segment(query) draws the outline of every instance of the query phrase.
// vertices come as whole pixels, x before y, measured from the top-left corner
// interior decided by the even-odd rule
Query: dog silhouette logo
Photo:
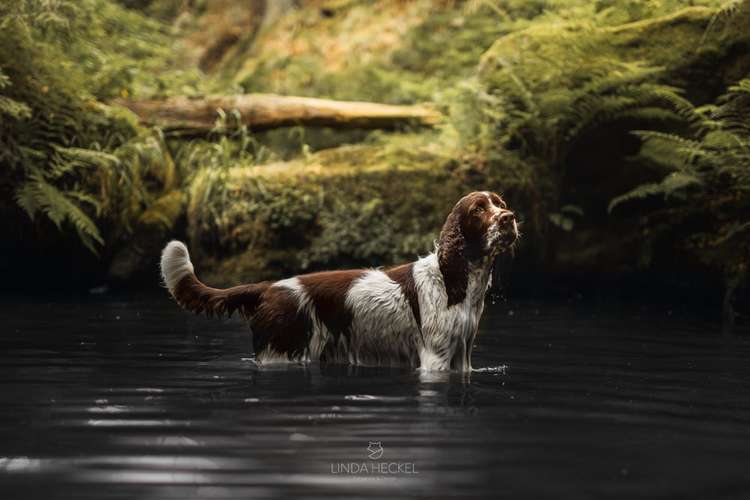
[[[375,460],[379,459],[383,455],[383,451],[382,442],[368,442],[368,449],[369,455],[368,455],[371,460]]]

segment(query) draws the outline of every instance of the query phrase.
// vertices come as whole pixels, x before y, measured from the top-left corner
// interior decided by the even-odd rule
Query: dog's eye
[[[484,212],[484,208],[480,206],[476,206],[472,211],[472,212],[474,215],[478,215]]]

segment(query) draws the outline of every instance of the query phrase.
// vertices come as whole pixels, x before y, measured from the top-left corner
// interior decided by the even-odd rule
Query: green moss
[[[253,50],[253,55],[237,74],[223,75],[239,82],[245,91],[315,96],[346,100],[368,100],[397,104],[432,100],[436,93],[473,72],[479,57],[498,37],[512,28],[509,19],[486,7],[449,9],[435,2],[419,1],[405,7],[397,2],[383,2],[379,5],[353,4],[338,10],[336,19],[321,17],[316,6],[312,5],[289,15],[289,19],[257,40]],[[305,25],[298,35],[280,34],[300,25]],[[292,38],[282,47],[274,40],[279,37]],[[329,53],[320,47],[327,47],[339,57],[333,62]],[[396,26],[393,16],[401,16],[402,23]],[[378,37],[389,41],[378,46]]]
[[[221,283],[277,277],[297,271],[347,266],[376,266],[407,260],[430,251],[445,216],[459,197],[474,189],[520,190],[524,187],[513,180],[469,170],[443,155],[434,146],[434,137],[416,136],[384,137],[390,142],[337,148],[320,152],[305,160],[259,166],[233,167],[223,174],[207,169],[197,175],[192,184],[191,203],[188,213],[192,246],[200,257],[203,272],[210,280]],[[205,196],[215,190],[218,182],[226,192],[226,197]],[[211,200],[206,204],[199,200]]]

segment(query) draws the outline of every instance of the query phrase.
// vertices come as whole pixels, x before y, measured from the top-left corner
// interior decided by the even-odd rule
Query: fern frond
[[[750,1],[746,0],[727,0],[716,12],[711,18],[701,39],[701,46],[705,41],[706,39],[720,22],[727,22],[743,10],[750,9]]]
[[[674,155],[675,159],[671,164],[678,165],[680,169],[687,169],[695,162],[696,158],[703,157],[709,157],[714,153],[704,147],[701,141],[684,137],[673,133],[643,130],[634,130],[633,134],[652,146],[656,143],[663,143],[667,146],[662,148],[668,153]]]
[[[646,85],[635,91],[641,94],[643,102],[650,102],[656,104],[661,104],[665,107],[672,110],[684,119],[686,123],[695,128],[698,129],[703,121],[703,117],[689,101],[681,95],[683,91],[672,87],[661,85]]]
[[[34,174],[16,190],[16,200],[20,207],[33,219],[37,213],[42,213],[50,219],[60,230],[65,221],[72,225],[76,231],[81,241],[92,253],[97,255],[98,251],[95,244],[103,245],[104,241],[96,225],[91,218],[87,215],[70,199],[69,195],[45,181],[41,174]],[[73,196],[77,196],[81,193],[77,193]]]
[[[719,105],[715,107],[711,116],[724,129],[739,131],[745,135],[750,135],[750,98],[750,78],[745,78],[734,85],[730,86],[727,92],[719,98]]]
[[[515,97],[522,103],[524,109],[531,111],[537,111],[537,108],[534,94],[527,86],[521,78],[516,74],[511,66],[507,65],[504,67],[507,80],[503,85],[507,91],[505,94],[506,98]]]
[[[654,124],[659,123],[676,123],[682,121],[682,117],[676,114],[674,111],[658,107],[640,107],[632,109],[624,110],[616,117],[620,120],[630,120],[634,122]]]
[[[80,168],[97,168],[105,170],[115,168],[120,165],[120,161],[118,157],[112,154],[90,149],[71,147],[64,147],[55,145],[54,148],[55,153],[54,160],[46,174],[50,178],[59,178],[71,172]]]
[[[102,203],[98,200],[92,195],[88,193],[76,190],[71,191],[65,192],[67,196],[76,200],[79,202],[84,203],[88,205],[93,208],[97,216],[101,215],[102,211]]]
[[[610,202],[607,209],[610,213],[619,205],[627,201],[644,198],[656,195],[662,195],[666,198],[673,195],[677,192],[690,186],[701,185],[702,181],[698,177],[682,172],[674,172],[665,177],[661,182],[644,184],[639,186],[628,192],[614,198]]]
[[[31,108],[26,104],[5,96],[0,95],[0,113],[14,119],[26,119],[31,117]]]
[[[112,154],[88,148],[56,146],[54,148],[56,152],[60,154],[67,159],[83,162],[93,166],[102,167],[110,167],[119,164],[119,158]]]
[[[611,90],[633,85],[638,84],[657,76],[665,70],[661,67],[651,66],[639,61],[622,63],[619,68],[606,71],[602,76],[593,79],[581,88],[581,93],[586,94],[601,94]]]

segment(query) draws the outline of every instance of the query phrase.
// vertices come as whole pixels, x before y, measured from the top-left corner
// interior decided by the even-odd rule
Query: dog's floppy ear
[[[448,217],[442,229],[438,243],[438,261],[448,298],[448,306],[462,302],[465,298],[468,281],[468,263],[464,253],[466,244],[461,228],[459,211],[454,209]]]

